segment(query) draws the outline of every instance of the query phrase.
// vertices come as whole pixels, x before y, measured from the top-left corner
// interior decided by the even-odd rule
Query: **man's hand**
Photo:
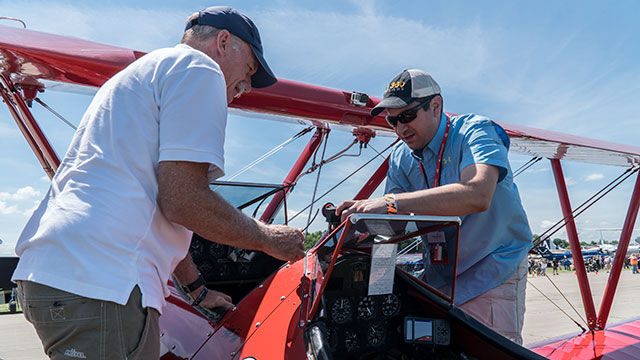
[[[372,198],[374,199],[358,200],[346,200],[339,204],[336,210],[336,215],[341,215],[341,221],[344,221],[350,214],[355,213],[377,213],[384,214],[387,212],[386,207],[386,203],[384,198]]]
[[[222,307],[228,309],[235,307],[230,296],[220,292],[209,289],[205,297],[199,305],[204,308],[211,309],[218,307]],[[200,290],[195,292],[194,293],[198,294]]]
[[[276,258],[292,262],[296,261],[304,257],[305,253],[304,248],[304,236],[300,230],[283,225],[267,225],[260,222],[256,221],[265,238],[263,251],[268,254]]]

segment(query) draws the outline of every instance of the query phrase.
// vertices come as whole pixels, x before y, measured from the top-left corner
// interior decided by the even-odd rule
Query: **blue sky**
[[[284,1],[235,1],[229,4],[252,18],[261,31],[266,57],[278,77],[379,96],[390,79],[405,68],[418,68],[430,72],[442,86],[446,110],[458,113],[477,113],[502,121],[628,144],[637,144],[640,103],[639,28],[637,21],[640,4],[634,1],[603,2],[531,1],[424,1],[408,2],[386,1],[334,1],[318,2]],[[85,1],[0,1],[0,16],[21,17],[31,29],[66,35],[146,51],[178,43],[184,21],[191,13],[215,3],[196,1],[101,1],[90,5]],[[49,185],[45,175],[21,136],[7,110],[0,110],[0,209],[0,254],[12,253],[15,241],[31,210],[44,195]],[[301,126],[231,114],[225,147],[228,176],[301,130]],[[541,233],[561,216],[549,163],[544,160],[516,179],[534,233]],[[586,229],[622,227],[634,180],[630,180],[577,220],[581,240],[598,240],[599,232]],[[623,171],[619,168],[566,163],[564,167],[574,207]],[[307,135],[236,180],[280,182],[307,141]],[[76,125],[92,96],[48,91],[39,97]],[[32,110],[62,157],[74,132],[35,104]],[[329,165],[322,171],[319,195],[375,153],[365,149],[361,158],[345,158]],[[353,196],[374,169],[369,167],[349,180],[325,200],[337,203]],[[302,209],[311,198],[316,174],[302,178],[289,203],[290,214]],[[326,155],[336,153],[353,139],[345,131],[332,131]],[[390,143],[390,138],[375,138],[371,144],[378,151]],[[513,154],[512,166],[515,170],[529,158]],[[307,215],[296,218],[295,226],[304,227]],[[619,232],[604,232],[606,240],[615,240]],[[319,220],[310,229],[322,229]]]

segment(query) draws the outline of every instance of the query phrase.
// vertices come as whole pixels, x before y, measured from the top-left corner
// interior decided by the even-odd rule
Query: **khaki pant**
[[[52,359],[144,359],[155,360],[159,359],[160,343],[158,319],[159,315],[156,309],[142,308],[140,289],[136,286],[130,296],[128,303],[124,306],[111,302],[86,298],[50,287],[29,281],[18,281],[18,299],[27,320],[33,324],[47,354]]]
[[[527,259],[525,259],[512,276],[495,288],[461,305],[460,308],[465,312],[495,331],[515,342],[522,345],[522,332],[525,309],[525,296],[527,269]]]

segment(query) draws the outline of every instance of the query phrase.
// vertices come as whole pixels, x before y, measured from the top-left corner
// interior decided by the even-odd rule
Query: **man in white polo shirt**
[[[82,358],[93,359],[155,359],[159,357],[158,317],[168,294],[167,281],[173,271],[181,283],[191,285],[193,305],[231,306],[229,296],[208,290],[198,282],[196,269],[187,254],[193,231],[213,241],[249,249],[260,250],[280,259],[294,261],[304,256],[303,235],[299,230],[284,226],[268,226],[248,218],[209,189],[209,182],[223,175],[223,149],[228,103],[244,92],[274,84],[277,80],[265,61],[258,29],[249,18],[228,7],[211,7],[189,17],[181,45],[151,52],[118,73],[101,87],[86,112],[45,197],[25,227],[15,248],[20,260],[12,279],[18,283],[19,299],[26,317],[35,327],[48,356],[54,359]]]

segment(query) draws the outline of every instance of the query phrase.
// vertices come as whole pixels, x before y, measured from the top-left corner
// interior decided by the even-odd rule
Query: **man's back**
[[[160,300],[167,296],[162,279],[166,279],[177,262],[184,257],[188,248],[191,232],[168,221],[157,206],[157,167],[160,160],[186,154],[194,160],[216,164],[219,176],[223,167],[222,147],[226,113],[224,80],[217,64],[203,54],[185,45],[158,50],[143,57],[113,77],[99,90],[84,116],[46,196],[29,221],[18,242],[16,250],[21,259],[13,279],[30,280],[80,295],[125,304],[136,282],[140,284],[146,305],[161,309]],[[219,98],[201,99],[192,97],[197,92],[204,94],[218,94]]]

